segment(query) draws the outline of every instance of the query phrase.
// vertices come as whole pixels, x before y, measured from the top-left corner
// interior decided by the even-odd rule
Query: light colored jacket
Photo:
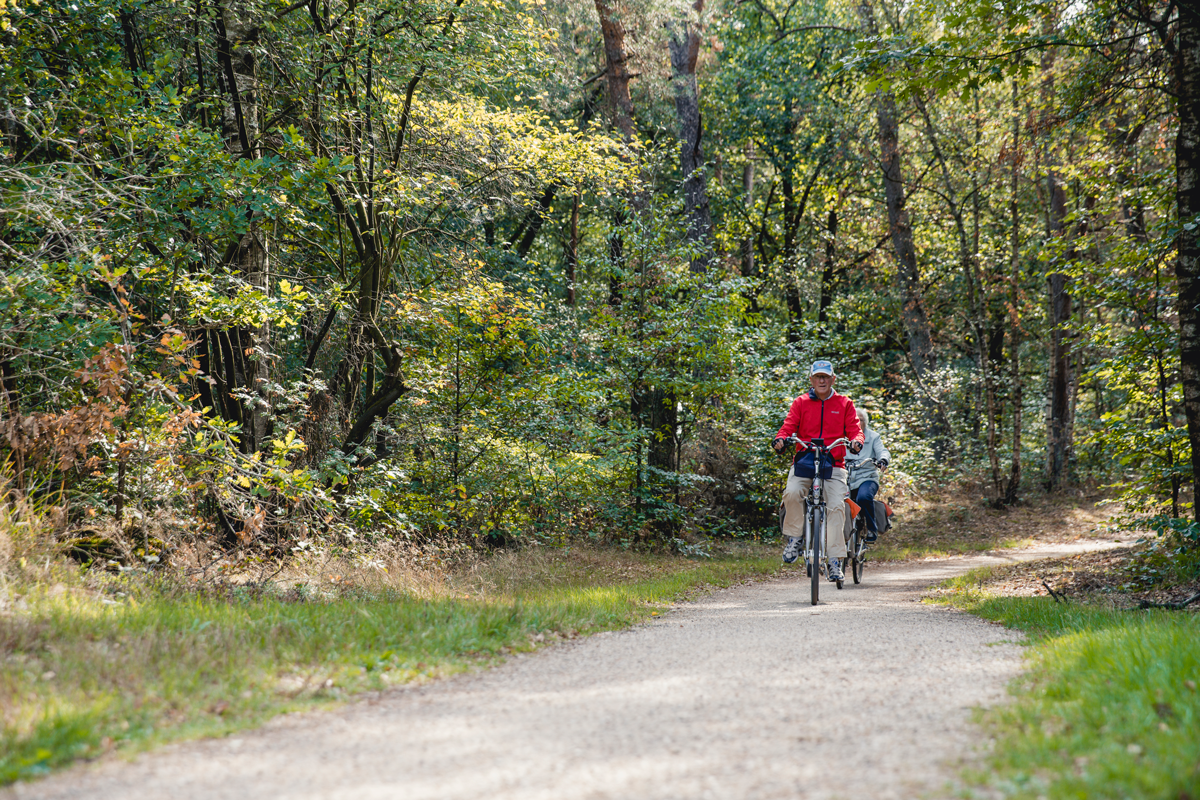
[[[891,461],[891,454],[884,445],[879,434],[869,427],[865,432],[865,443],[860,453],[856,455],[849,454],[846,459],[849,470],[849,478],[848,489],[853,491],[866,481],[880,482],[880,473],[873,463],[866,459],[886,460]]]

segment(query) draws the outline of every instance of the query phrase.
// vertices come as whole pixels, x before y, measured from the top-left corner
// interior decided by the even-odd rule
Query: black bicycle
[[[848,524],[847,549],[854,584],[860,584],[870,544],[866,539],[866,517],[860,512],[853,519],[852,523]],[[875,518],[878,534],[886,531],[891,525],[886,505],[876,499]],[[847,457],[847,467],[851,470],[868,461],[876,466],[880,471],[881,477],[886,466],[884,462],[871,458],[859,459],[852,462]]]
[[[848,446],[851,441],[842,437],[827,445],[820,437],[807,442],[799,439],[793,435],[784,440],[791,444],[799,443],[814,451],[814,475],[806,502],[806,510],[803,553],[807,572],[811,582],[811,604],[815,606],[819,601],[819,591],[822,570],[828,570],[828,558],[826,550],[826,542],[828,521],[826,504],[824,496],[824,480],[821,476],[823,464],[833,462],[829,451],[840,446]],[[844,578],[836,580],[838,590],[843,588],[844,582]]]

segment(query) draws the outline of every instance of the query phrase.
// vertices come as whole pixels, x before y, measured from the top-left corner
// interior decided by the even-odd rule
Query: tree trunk
[[[1070,338],[1065,329],[1073,315],[1068,276],[1059,271],[1048,275],[1050,318],[1052,326],[1049,347],[1049,391],[1047,421],[1047,446],[1046,487],[1049,492],[1057,491],[1068,482],[1068,469],[1072,448],[1071,399],[1072,372]]]
[[[640,437],[635,452],[635,493],[639,509],[646,496],[660,503],[668,499],[669,491],[660,476],[652,474],[647,487],[642,468],[644,452],[646,467],[673,473],[675,467],[676,407],[675,398],[661,387],[649,384],[639,377],[631,388],[629,403],[631,417],[638,427],[648,431],[649,440],[644,451]],[[626,31],[620,16],[628,12],[622,5],[604,0],[595,0],[604,40],[610,109],[614,126],[621,134],[627,146],[635,143],[634,110],[629,91],[628,55],[625,49]],[[622,304],[622,282],[627,262],[621,230],[626,221],[626,215],[619,211],[614,222],[614,230],[609,239],[610,283],[609,305],[616,307]],[[639,186],[630,197],[630,204],[637,213],[647,206],[644,193]],[[660,521],[654,525],[660,535],[668,536],[673,533],[671,525]],[[638,319],[639,337],[642,322]]]
[[[979,182],[978,156],[982,140],[982,117],[978,95],[975,95],[974,148],[976,163],[971,172],[971,230],[967,228],[965,211],[955,192],[951,171],[941,147],[933,119],[925,103],[918,98],[919,108],[924,118],[930,142],[943,177],[945,198],[955,225],[959,246],[960,268],[967,279],[968,305],[977,363],[982,380],[982,392],[987,424],[987,452],[992,481],[991,502],[997,503],[1004,493],[1001,483],[999,460],[997,452],[999,407],[990,346],[988,342],[987,291],[980,265],[981,192]]]
[[[594,0],[600,22],[605,51],[607,92],[611,122],[620,133],[627,147],[632,146],[636,138],[633,116],[634,111],[629,88],[631,77],[628,68],[628,57],[625,45],[626,31],[621,17],[628,11],[622,4],[601,0]],[[626,221],[625,213],[619,209],[614,216],[614,229],[609,238],[609,305],[615,307],[621,304],[623,273],[625,265],[623,239],[621,230]],[[639,188],[630,197],[631,205],[639,209],[645,200]]]
[[[1045,469],[1045,484],[1048,492],[1057,492],[1068,480],[1068,469],[1072,450],[1071,387],[1073,383],[1070,338],[1067,328],[1073,315],[1069,276],[1060,271],[1047,273],[1049,316],[1051,327],[1049,344],[1046,425],[1047,449]],[[1056,171],[1058,160],[1051,146],[1045,148],[1046,180],[1048,193],[1047,238],[1061,238],[1069,235],[1066,228],[1067,206],[1065,188]],[[1043,54],[1042,69],[1043,136],[1049,136],[1048,108],[1053,96],[1053,66],[1055,55],[1052,49]],[[1075,254],[1072,246],[1065,251],[1065,261],[1074,261]],[[1047,17],[1047,33],[1050,29],[1050,21]]]
[[[572,199],[570,220],[569,237],[566,250],[566,272],[565,276],[566,292],[566,304],[572,308],[576,303],[576,293],[575,284],[578,265],[579,227],[580,195],[576,193]]]
[[[600,21],[604,44],[610,113],[613,124],[621,133],[627,145],[635,140],[633,117],[633,106],[629,88],[631,76],[628,69],[628,59],[625,43],[626,31],[621,18],[627,11],[620,3],[607,0],[595,0],[595,5]]]
[[[430,69],[426,62],[416,66],[406,85],[399,120],[393,137],[376,135],[377,116],[384,107],[376,88],[374,48],[383,16],[376,16],[368,29],[365,49],[357,48],[353,62],[339,62],[338,72],[329,70],[320,77],[338,82],[342,128],[332,133],[342,140],[335,143],[315,136],[315,149],[326,158],[338,151],[351,153],[354,168],[345,178],[324,184],[340,223],[347,226],[361,271],[348,288],[358,285],[357,305],[348,330],[345,358],[330,383],[330,393],[336,393],[342,380],[348,429],[340,449],[349,454],[366,444],[376,421],[386,418],[392,405],[409,390],[403,379],[404,358],[401,348],[385,336],[378,319],[384,293],[390,283],[399,239],[405,234],[382,218],[376,197],[383,164],[397,165],[404,152],[414,94]],[[437,24],[443,37],[449,33],[465,0],[455,0],[452,11]],[[376,441],[375,455],[364,454],[358,464],[370,463],[382,450],[382,442]],[[314,22],[319,20],[313,3]]]
[[[796,160],[789,137],[784,149],[781,181],[783,200],[783,246],[782,257],[785,268],[786,282],[785,297],[789,311],[788,343],[793,344],[799,343],[804,317],[804,310],[800,296],[800,282],[806,275],[800,268],[796,242],[799,228],[807,207],[807,202],[826,163],[826,158],[822,157],[814,167],[799,198],[796,197],[795,175]],[[791,119],[791,104],[788,100],[788,114]]]
[[[929,428],[934,438],[935,450],[941,454],[948,453],[948,425],[932,393],[935,389],[929,383],[937,371],[937,362],[933,347],[931,330],[925,306],[910,217],[907,207],[899,137],[899,122],[894,94],[878,90],[874,98],[879,129],[880,157],[891,238],[897,261],[897,270],[902,296],[902,318],[909,344],[909,356],[918,385]],[[860,0],[858,11],[866,31],[871,36],[877,36],[879,32],[870,0]]]
[[[529,209],[521,220],[508,245],[509,249],[515,251],[519,258],[526,259],[538,234],[542,228],[559,186],[558,182],[553,182],[543,192],[536,206]],[[579,125],[580,129],[585,129],[592,118],[597,103],[590,97],[585,97]],[[575,195],[575,213],[577,222],[577,211],[578,195]]]
[[[992,359],[989,350],[984,344],[986,320],[981,319],[984,312],[984,302],[979,302],[976,306],[981,321],[977,326],[977,355],[983,374],[987,419],[987,451],[992,482],[993,501],[998,501],[1004,494],[1001,483],[998,449],[999,434],[998,424],[1001,411],[997,396],[997,391]]]
[[[1175,270],[1177,283],[1180,335],[1181,374],[1192,464],[1193,492],[1200,472],[1200,229],[1200,154],[1196,151],[1200,143],[1200,11],[1191,3],[1178,4],[1178,17],[1173,85],[1179,124],[1175,147],[1177,182],[1177,210],[1181,228],[1176,239],[1177,256]],[[1193,502],[1194,519],[1200,523],[1200,502]]]
[[[676,108],[680,132],[680,160],[688,240],[698,249],[691,261],[691,268],[695,271],[703,272],[712,261],[712,224],[707,189],[706,170],[701,144],[703,131],[699,105],[696,66],[700,43],[699,23],[686,20],[670,25],[669,47],[672,66]],[[695,0],[692,6],[698,16],[703,12],[704,0]]]
[[[988,289],[980,265],[979,255],[982,206],[979,179],[980,169],[972,169],[972,256],[969,275],[971,276],[969,301],[974,319],[973,327],[976,341],[976,355],[983,381],[987,419],[987,451],[992,482],[992,502],[998,502],[1002,494],[999,462],[997,450],[999,408],[990,342],[988,342]],[[977,160],[982,141],[982,116],[977,92],[975,98],[975,151]]]
[[[742,184],[743,196],[742,201],[748,220],[754,209],[754,184],[755,178],[754,149],[752,140],[748,140],[745,144],[745,161],[743,167]],[[747,278],[754,277],[756,268],[753,236],[748,230],[747,234],[740,244],[739,252],[741,263],[741,276]]]
[[[783,201],[783,243],[782,258],[784,267],[785,299],[789,314],[788,344],[797,344],[800,340],[800,333],[803,321],[803,309],[799,291],[800,271],[796,268],[795,249],[795,227],[790,222],[800,216],[796,211],[795,186],[795,159],[792,146],[791,135],[784,142],[780,172],[781,190]],[[790,97],[786,99],[785,111],[790,121],[793,117],[792,101]]]
[[[936,371],[937,365],[927,313],[925,308],[910,218],[906,205],[906,196],[901,166],[901,156],[898,137],[899,129],[894,97],[885,94],[880,97],[877,105],[886,203],[893,246],[897,257],[899,277],[903,295],[903,318],[909,342],[910,357],[918,380],[923,382]]]
[[[1045,477],[1047,491],[1055,492],[1066,483],[1071,448],[1070,391],[1072,380],[1070,354],[1070,341],[1065,327],[1072,319],[1072,297],[1069,291],[1069,277],[1057,271],[1046,275],[1051,328],[1049,344],[1049,364],[1047,408],[1047,456]],[[1052,167],[1047,174],[1047,184],[1049,196],[1048,235],[1061,237],[1067,235],[1065,220],[1067,214],[1065,187]],[[1068,250],[1066,258],[1071,261],[1074,256],[1073,250]]]
[[[536,206],[528,210],[518,227],[510,244],[510,249],[514,249],[519,258],[523,259],[527,257],[551,207],[557,188],[557,184],[552,184],[545,189]]]
[[[228,149],[244,158],[255,159],[260,156],[259,139],[258,76],[256,50],[259,27],[248,4],[238,3],[227,7],[217,4],[214,23],[226,97],[222,117],[222,132]],[[268,327],[240,328],[226,332],[228,340],[228,358],[225,364],[228,383],[224,390],[227,394],[237,390],[245,390],[265,396],[265,386],[268,376]],[[249,228],[226,252],[225,262],[241,275],[245,282],[265,294],[270,290],[269,237],[249,207],[245,213]],[[234,400],[239,407],[236,416],[242,425],[241,448],[247,454],[258,451],[267,435],[267,420],[257,403]],[[223,405],[233,405],[227,398]]]
[[[674,473],[677,467],[675,462],[677,417],[676,400],[674,394],[656,386],[648,387],[637,401],[640,413],[650,433],[647,460],[647,466],[669,473]],[[651,485],[662,484],[663,479],[660,475]]]
[[[1020,247],[1021,242],[1018,194],[1019,184],[1020,121],[1017,84],[1014,80],[1012,92],[1013,140],[1010,188],[1011,193],[1010,206],[1011,228],[1010,259],[1010,375],[1013,403],[1012,457],[1008,484],[1005,495],[1005,504],[1012,505],[1018,501],[1022,467],[1021,454],[1023,395],[1024,388],[1020,370],[1021,324],[1019,307],[1021,270]]]
[[[836,210],[831,208],[828,215],[827,226],[827,235],[824,262],[821,281],[818,314],[818,324],[821,337],[825,338],[829,336],[828,325],[828,309],[832,302],[835,278],[836,239],[838,227],[838,218]]]

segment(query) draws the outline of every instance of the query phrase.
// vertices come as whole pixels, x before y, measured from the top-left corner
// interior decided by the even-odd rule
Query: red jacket
[[[865,441],[853,402],[849,398],[831,390],[830,397],[823,401],[817,397],[815,390],[810,390],[793,400],[787,416],[775,438],[784,438],[793,434],[805,442],[815,438],[823,438],[827,443],[842,437],[861,442]],[[839,446],[831,451],[835,466],[844,468],[845,446]],[[798,444],[796,448],[799,453],[804,447]]]

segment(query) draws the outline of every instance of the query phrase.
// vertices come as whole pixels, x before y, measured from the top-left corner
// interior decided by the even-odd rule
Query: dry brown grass
[[[10,562],[12,558],[14,544],[11,535],[9,531],[10,527],[6,520],[0,519],[0,576],[6,574]]]
[[[351,587],[374,591],[395,591],[427,599],[451,597],[502,598],[543,590],[611,585],[658,578],[692,567],[694,561],[583,543],[560,547],[535,547],[495,552],[461,550],[449,555],[434,548],[420,548],[400,543],[387,543],[351,557],[316,553],[296,559],[273,579],[283,587],[303,582],[331,593]],[[752,543],[729,543],[718,549],[718,553],[747,558],[775,558],[779,552],[777,546]]]
[[[27,501],[11,498],[0,503],[0,614],[10,613],[19,603],[22,595],[32,590],[61,592],[67,588],[78,589],[82,582],[78,572],[71,563],[61,556],[55,535],[53,515],[38,513]]]
[[[319,545],[298,547],[283,560],[252,552],[224,552],[208,544],[203,532],[190,531],[167,520],[145,520],[135,528],[119,532],[114,525],[92,531],[113,541],[126,565],[179,578],[182,584],[222,586],[252,584],[333,597],[349,590],[389,591],[422,598],[510,596],[538,588],[597,586],[658,577],[686,567],[688,561],[575,542],[568,547],[536,547],[496,552],[389,541],[349,546]],[[884,489],[896,512],[895,527],[882,537],[872,556],[879,560],[907,560],[985,551],[1040,542],[1060,542],[1107,536],[1111,507],[1097,505],[1098,496],[1034,496],[1017,507],[997,511],[961,492],[934,497],[895,483]],[[61,555],[64,539],[78,534],[55,530],[51,520],[28,509],[0,508],[0,590],[18,578],[22,585],[68,583],[84,590],[102,587],[107,579],[102,569],[83,574]],[[714,544],[714,554],[724,552],[752,558],[777,558],[778,542]],[[147,537],[163,542],[165,563],[160,567],[140,562],[136,549]],[[0,609],[10,600],[12,592],[0,591]]]
[[[93,519],[69,529],[52,509],[35,509],[26,501],[0,505],[0,613],[13,610],[23,597],[58,585],[95,597],[130,591],[146,577],[156,590],[228,592],[239,587],[293,595],[298,598],[332,598],[355,592],[385,592],[425,599],[509,597],[540,589],[590,587],[653,579],[689,569],[696,563],[686,558],[636,552],[582,541],[563,547],[532,546],[514,550],[486,551],[445,542],[419,544],[402,540],[381,540],[369,543],[313,540],[295,544],[282,558],[252,547],[227,552],[212,542],[212,533],[167,517],[148,517],[123,527],[110,520]],[[713,543],[713,554],[751,558],[777,558],[776,544]],[[80,569],[89,562],[77,547],[78,542],[102,542],[103,550],[92,555],[90,569]]]
[[[1135,607],[1144,602],[1158,604],[1177,603],[1200,592],[1200,578],[1187,578],[1169,553],[1172,548],[1156,542],[1154,535],[1118,529],[1113,518],[1120,510],[1118,505],[1100,504],[1101,495],[1078,492],[1072,495],[1049,496],[1037,495],[1018,507],[998,511],[985,505],[921,500],[911,506],[911,520],[898,528],[894,547],[899,550],[909,546],[911,555],[920,555],[922,549],[988,550],[1011,546],[1066,543],[1092,539],[1127,544],[1107,550],[982,569],[965,578],[975,590],[999,597],[1048,597],[1051,589],[1066,600],[1122,608]],[[962,586],[934,589],[931,597],[962,590]],[[1200,602],[1190,608],[1200,611]]]
[[[1115,608],[1135,608],[1143,603],[1162,604],[1178,603],[1200,592],[1200,579],[1182,580],[1173,578],[1167,570],[1158,575],[1150,571],[1156,558],[1147,543],[1101,551],[992,568],[976,574],[974,587],[991,595],[1002,597],[1047,597],[1052,589],[1067,602],[1078,602]],[[953,588],[933,590],[932,596],[951,593]],[[1194,603],[1186,610],[1200,614],[1200,603]]]
[[[1003,509],[993,509],[979,499],[951,493],[939,497],[912,495],[895,498],[894,528],[882,536],[874,557],[881,559],[904,559],[933,557],[1022,546],[1038,542],[1064,542],[1112,536],[1108,526],[1114,511],[1113,506],[1098,506],[1101,496],[1080,494],[1060,496],[1033,495],[1019,506]]]

